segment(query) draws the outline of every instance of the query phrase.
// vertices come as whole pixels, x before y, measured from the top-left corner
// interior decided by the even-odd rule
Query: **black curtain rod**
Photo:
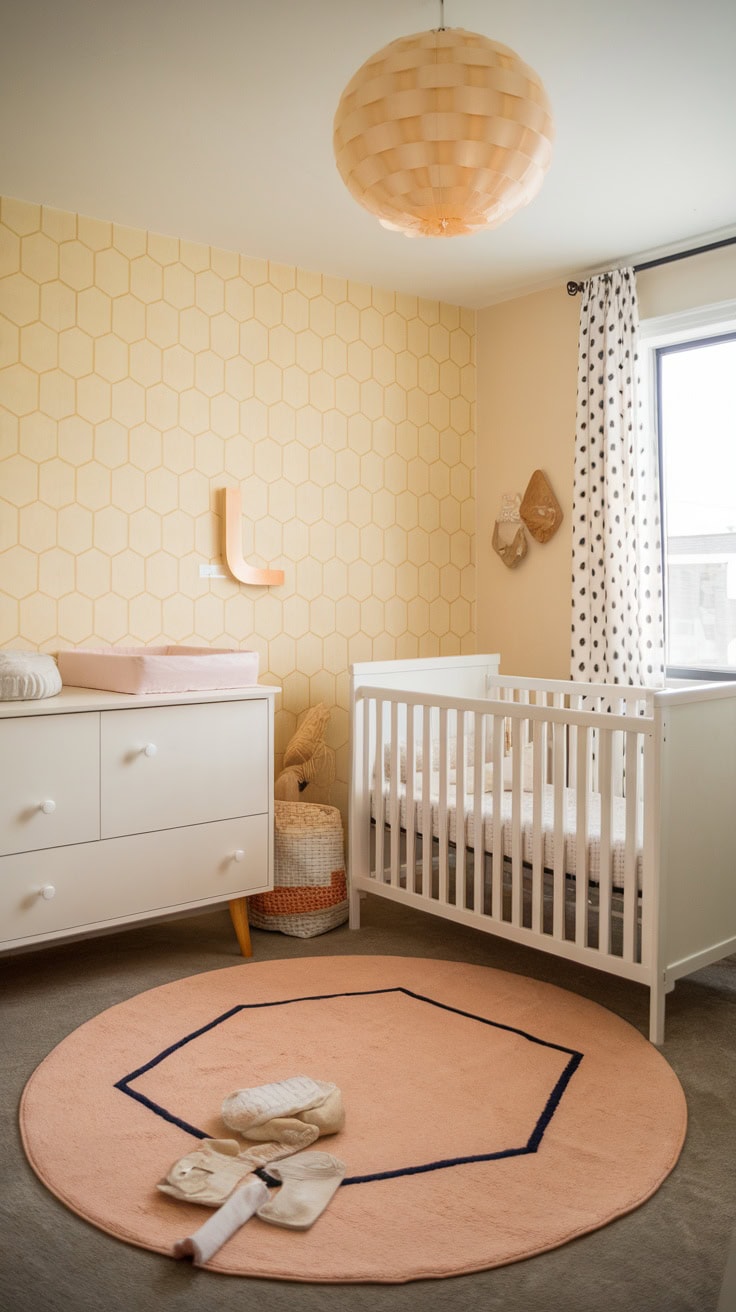
[[[695,256],[731,245],[736,244],[736,235],[718,241],[687,250],[664,256],[633,266],[635,273],[664,265],[668,263]],[[585,282],[577,282],[572,280],[567,283],[568,295],[573,296],[584,291]]]

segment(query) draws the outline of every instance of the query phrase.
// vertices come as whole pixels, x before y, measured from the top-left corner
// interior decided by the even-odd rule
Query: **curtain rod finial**
[[[583,282],[578,282],[571,280],[567,282],[567,292],[569,296],[573,296],[584,291],[585,285]]]

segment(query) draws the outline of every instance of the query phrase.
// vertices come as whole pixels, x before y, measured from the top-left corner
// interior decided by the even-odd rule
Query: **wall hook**
[[[232,575],[242,583],[257,586],[274,586],[284,583],[284,570],[276,570],[262,569],[248,565],[243,557],[242,544],[242,496],[239,488],[225,488],[224,492],[223,513],[224,537],[224,553],[226,564]]]

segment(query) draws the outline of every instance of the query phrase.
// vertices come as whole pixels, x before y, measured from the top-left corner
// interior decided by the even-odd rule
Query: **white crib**
[[[679,978],[736,951],[736,684],[702,684],[653,690],[500,676],[497,655],[360,663],[351,667],[351,776],[349,814],[350,925],[359,927],[361,895],[372,893],[639,982],[650,988],[650,1039],[659,1045],[664,1039],[665,996]]]

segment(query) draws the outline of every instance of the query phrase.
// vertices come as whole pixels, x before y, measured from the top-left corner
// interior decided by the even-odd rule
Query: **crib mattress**
[[[611,872],[613,888],[623,889],[625,885],[625,798],[614,796],[611,814]],[[601,883],[601,798],[599,793],[590,793],[587,800],[587,871],[590,882]],[[562,834],[564,871],[567,875],[575,877],[577,868],[576,795],[575,789],[565,788],[564,793]],[[542,787],[541,823],[542,827],[542,858],[545,869],[554,870],[559,839],[555,835],[555,790],[550,783]],[[524,791],[521,795],[521,844],[523,861],[532,865],[534,835],[533,816],[534,794]],[[505,790],[502,794],[501,814],[504,856],[511,860],[513,837],[512,813],[513,793]],[[460,827],[460,845],[475,848],[475,801],[472,794],[464,798],[464,814]],[[489,854],[493,851],[493,793],[488,791],[482,797],[483,850]],[[432,839],[440,839],[439,780],[433,776],[430,798],[430,822]],[[453,800],[447,803],[447,830],[449,842],[458,847],[458,809]],[[424,822],[424,809],[419,800],[420,783],[418,779],[413,804],[415,833],[422,835]],[[408,805],[405,786],[402,782],[399,793],[400,825],[406,830]],[[636,865],[637,887],[641,890],[643,854],[640,835],[637,844]],[[392,793],[390,784],[383,788],[384,822],[388,824]],[[376,793],[371,793],[371,814],[374,821],[377,817]]]

